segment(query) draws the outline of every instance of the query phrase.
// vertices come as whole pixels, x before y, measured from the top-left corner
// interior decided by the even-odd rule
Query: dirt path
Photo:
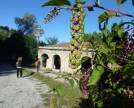
[[[34,80],[29,80],[29,78],[24,76],[23,78],[17,78],[16,74],[16,70],[11,66],[7,64],[0,62],[0,108],[46,108],[48,107],[44,107],[43,104],[44,103],[42,97],[41,99],[40,93],[38,89],[42,90],[43,88],[43,92],[47,92],[48,90],[48,89],[47,85],[42,85],[38,84],[41,82]]]

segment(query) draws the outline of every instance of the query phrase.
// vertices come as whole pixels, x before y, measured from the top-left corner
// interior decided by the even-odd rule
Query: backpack
[[[17,60],[16,65],[16,67],[19,67],[19,62]]]

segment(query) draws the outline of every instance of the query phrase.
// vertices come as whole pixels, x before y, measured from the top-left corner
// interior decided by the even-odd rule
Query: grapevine
[[[99,8],[107,11],[103,13],[98,17],[99,27],[102,32],[102,40],[100,41],[94,42],[90,42],[93,48],[91,52],[92,57],[91,62],[91,67],[87,69],[86,68],[82,69],[81,70],[82,75],[80,79],[79,80],[79,86],[82,93],[82,100],[83,104],[77,106],[77,108],[100,107],[108,107],[110,106],[105,106],[107,102],[111,105],[113,105],[113,101],[114,101],[113,97],[116,97],[121,96],[122,100],[118,98],[118,103],[119,101],[121,105],[117,105],[116,107],[123,107],[124,108],[128,106],[124,103],[129,101],[132,105],[134,99],[133,80],[134,79],[133,74],[133,62],[134,46],[133,42],[134,34],[134,27],[133,27],[129,29],[129,27],[128,27],[126,32],[124,26],[124,25],[128,24],[128,22],[122,22],[118,26],[115,22],[111,28],[111,31],[107,29],[108,21],[109,18],[116,17],[127,16],[133,18],[134,18],[134,16],[120,11],[120,9],[116,10],[113,10],[105,8],[101,6],[96,2],[100,0],[93,0],[95,1],[95,5],[91,5],[83,6],[84,2],[79,2],[83,0],[76,0],[76,4],[70,7],[70,8],[63,6],[62,2],[58,4],[59,3],[55,4],[61,6],[57,8],[56,7],[50,12],[44,20],[45,24],[49,22],[58,15],[60,14],[60,10],[63,9],[69,10],[72,12],[72,16],[70,19],[70,35],[72,36],[70,40],[70,46],[69,63],[69,67],[73,69],[77,69],[81,64],[82,63],[81,54],[83,53],[84,39],[84,25],[85,27],[84,18],[86,17],[85,8],[92,12],[93,8]],[[118,5],[119,6],[125,2],[125,0],[116,0]],[[64,0],[66,5],[71,5],[66,1],[68,0]],[[104,23],[104,28],[100,27],[102,22]],[[129,35],[128,31],[131,30],[133,32]],[[134,26],[134,22],[129,22],[129,24],[131,24]],[[89,102],[88,98],[92,100],[89,106]],[[52,5],[51,1],[55,1],[56,0],[52,0],[49,2],[51,6]],[[85,103],[86,101],[88,105],[86,107]],[[94,88],[91,86],[95,86],[95,90],[93,91]],[[132,0],[133,4],[134,6],[134,0]],[[109,66],[110,63],[113,66]],[[129,106],[133,108],[133,105]],[[92,92],[93,94],[90,93]]]

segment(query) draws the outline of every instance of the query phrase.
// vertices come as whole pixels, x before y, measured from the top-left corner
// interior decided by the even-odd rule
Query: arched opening
[[[47,65],[47,59],[49,58],[47,54],[43,54],[42,57],[42,67],[46,67]]]
[[[59,55],[54,55],[54,69],[60,69],[61,64],[61,60]]]
[[[84,60],[85,58],[86,61],[82,63],[82,66],[81,64],[82,68],[87,69],[91,67],[91,58],[87,56],[86,56],[81,59]]]

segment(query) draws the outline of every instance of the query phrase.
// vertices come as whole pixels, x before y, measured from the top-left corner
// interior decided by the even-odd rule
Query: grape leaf
[[[67,0],[51,0],[47,2],[40,7],[51,6],[62,6],[66,5],[71,6],[71,3]]]
[[[118,5],[119,6],[125,2],[127,0],[116,0],[116,1]]]

